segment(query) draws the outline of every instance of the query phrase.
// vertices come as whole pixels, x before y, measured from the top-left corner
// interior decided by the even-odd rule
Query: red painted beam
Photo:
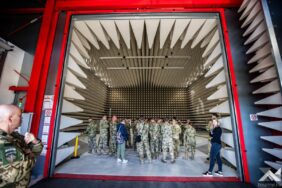
[[[0,12],[6,14],[43,14],[44,10],[44,8],[19,8],[17,9],[0,9]]]
[[[53,141],[53,136],[55,128],[55,120],[57,113],[57,108],[58,104],[61,85],[61,80],[63,72],[64,63],[68,37],[70,21],[71,21],[71,13],[69,12],[67,12],[65,25],[64,28],[64,33],[62,42],[61,47],[59,63],[57,77],[56,76],[56,81],[54,97],[54,101],[52,109],[52,113],[51,118],[49,130],[48,143],[47,148],[46,157],[44,165],[44,177],[47,177],[49,172],[50,161],[51,157],[51,152]]]
[[[234,100],[233,101],[235,110],[237,126],[238,128],[239,143],[241,152],[241,158],[243,169],[243,171],[245,182],[250,182],[250,178],[248,164],[247,158],[246,149],[244,138],[244,134],[242,120],[240,107],[238,90],[237,89],[236,77],[232,58],[231,47],[228,34],[228,29],[224,12],[224,10],[221,10],[220,13],[221,22],[223,31],[223,35],[225,44],[226,53],[228,61],[229,66],[229,70],[231,81],[231,86]]]
[[[40,123],[40,119],[42,108],[43,99],[45,90],[47,77],[48,69],[50,63],[48,62],[44,65],[45,60],[51,58],[46,56],[51,54],[46,52],[53,50],[51,45],[54,39],[54,36],[50,37],[51,30],[55,29],[52,25],[52,21],[54,13],[55,0],[48,0],[44,11],[42,23],[38,39],[37,46],[34,58],[34,61],[30,78],[28,91],[27,92],[26,103],[24,111],[27,112],[33,112],[34,114],[32,123],[31,128],[31,132],[36,135],[38,134],[38,130]]]
[[[209,0],[122,0],[124,1],[116,0],[106,0],[108,1],[102,0],[56,0],[56,10],[87,10],[110,9],[142,9],[147,8],[145,9],[156,8],[223,8],[238,7],[242,4],[242,0],[213,0],[215,1]]]
[[[11,86],[10,85],[9,90],[16,91],[27,91],[28,90],[28,86]]]
[[[205,177],[201,176],[197,177],[183,177],[163,176],[121,176],[105,175],[101,175],[81,174],[65,174],[57,173],[52,177],[57,178],[75,179],[90,180],[96,180],[117,181],[145,181],[166,182],[240,182],[240,179],[236,177]]]

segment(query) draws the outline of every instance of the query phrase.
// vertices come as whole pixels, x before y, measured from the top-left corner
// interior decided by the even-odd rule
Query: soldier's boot
[[[90,154],[92,154],[92,149],[89,149],[88,152]]]
[[[109,150],[108,149],[104,149],[103,152],[104,155],[108,155],[109,154]]]
[[[171,162],[172,164],[175,163],[175,159],[171,159]]]
[[[155,160],[158,159],[158,155],[157,151],[154,155],[154,158]]]
[[[101,155],[101,150],[99,149],[97,149],[97,154],[100,155]]]

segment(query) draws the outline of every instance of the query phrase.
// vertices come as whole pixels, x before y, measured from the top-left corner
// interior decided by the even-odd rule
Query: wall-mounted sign
[[[250,114],[250,120],[253,121],[258,121],[258,117],[257,114]]]

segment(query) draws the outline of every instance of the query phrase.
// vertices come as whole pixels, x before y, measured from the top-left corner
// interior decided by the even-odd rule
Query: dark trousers
[[[213,142],[211,143],[212,147],[211,145],[210,157],[210,161],[209,172],[212,172],[215,164],[215,161],[217,161],[218,166],[218,170],[221,171],[222,171],[222,161],[220,155],[221,144],[220,144]]]

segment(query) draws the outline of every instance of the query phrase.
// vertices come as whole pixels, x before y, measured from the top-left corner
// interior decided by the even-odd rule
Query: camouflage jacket
[[[110,127],[110,135],[112,139],[115,139],[116,138],[117,126],[118,123],[116,122],[110,122],[109,129]]]
[[[148,141],[149,139],[149,124],[144,122],[138,122],[136,127],[137,131],[137,135],[141,135],[142,142],[143,141]]]
[[[156,140],[160,138],[160,125],[156,123],[152,124],[150,126],[150,136],[151,140]]]
[[[181,127],[177,124],[173,125],[172,126],[172,135],[174,139],[179,139],[179,134],[180,136],[182,129],[181,131]]]
[[[100,120],[99,127],[101,136],[103,134],[108,134],[109,124],[107,120]]]
[[[15,132],[9,135],[6,133],[0,130],[0,172],[1,176],[0,181],[0,188],[7,184],[21,181],[25,176],[29,175],[29,174],[34,166],[36,158],[36,156],[40,154],[43,148],[43,146],[40,140],[38,144],[26,144],[24,140],[24,136],[20,135],[19,133]]]
[[[164,140],[168,140],[172,139],[172,126],[167,122],[165,122],[161,127],[162,139]]]
[[[97,132],[98,126],[97,122],[93,121],[91,121],[86,129],[85,133],[89,136],[96,136]]]
[[[190,126],[188,126],[185,131],[184,134],[184,145],[191,144],[197,143],[196,142],[196,131],[194,127]]]

